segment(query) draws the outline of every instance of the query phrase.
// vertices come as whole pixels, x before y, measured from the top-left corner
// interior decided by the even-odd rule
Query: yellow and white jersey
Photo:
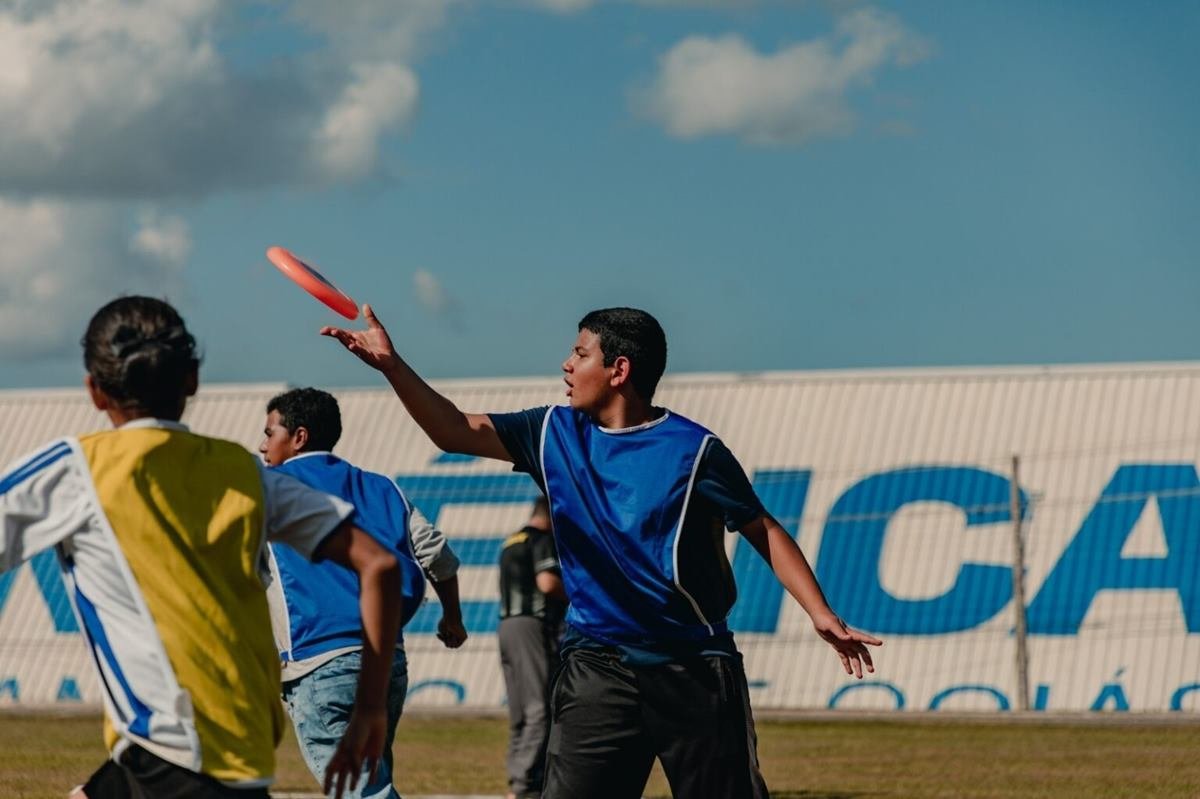
[[[191,433],[180,423],[139,419],[116,430],[57,440],[0,472],[0,571],[11,569],[45,549],[55,548],[69,593],[100,676],[106,709],[105,742],[115,757],[132,741],[166,760],[231,785],[249,787],[269,784],[274,771],[274,751],[282,732],[278,662],[264,588],[268,575],[266,541],[283,541],[310,558],[323,539],[354,511],[351,505],[265,468],[240,445]]]

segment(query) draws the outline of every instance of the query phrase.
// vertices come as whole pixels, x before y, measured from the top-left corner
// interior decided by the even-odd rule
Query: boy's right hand
[[[386,741],[387,725],[387,713],[385,707],[365,708],[359,705],[353,711],[346,729],[326,769],[323,788],[327,796],[333,790],[335,799],[340,799],[348,786],[352,791],[356,788],[365,767],[368,771],[367,780],[374,779]]]
[[[447,619],[444,615],[439,622],[438,627],[437,638],[448,648],[458,648],[467,640],[468,634],[460,618],[456,620]]]
[[[363,304],[362,311],[368,327],[364,330],[349,330],[325,325],[320,331],[321,335],[335,338],[348,350],[372,368],[382,371],[398,356],[386,330],[378,320],[369,304]]]

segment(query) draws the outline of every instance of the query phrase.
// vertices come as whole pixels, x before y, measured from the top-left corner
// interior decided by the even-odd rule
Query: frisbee
[[[311,295],[339,314],[351,320],[358,318],[358,307],[355,301],[336,287],[317,270],[298,258],[285,248],[277,246],[267,248],[266,256],[270,262],[289,278]]]

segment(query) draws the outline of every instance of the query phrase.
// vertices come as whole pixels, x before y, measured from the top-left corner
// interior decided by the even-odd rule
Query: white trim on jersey
[[[554,534],[554,515],[553,500],[549,489],[545,458],[545,449],[547,432],[549,428],[551,416],[557,406],[550,406],[544,415],[540,434],[539,449],[539,463],[541,472],[543,492],[547,502],[547,509],[551,522],[551,530]]]
[[[271,618],[273,635],[277,651],[284,663],[293,661],[292,652],[291,626],[290,615],[282,585],[282,579],[273,548],[267,545],[266,550],[271,581],[266,587],[269,612]]]
[[[712,625],[704,615],[695,599],[681,584],[678,563],[678,550],[682,529],[686,516],[700,463],[706,451],[709,441],[715,437],[711,434],[706,434],[702,440],[694,460],[678,522],[675,531],[675,536],[672,546],[672,558],[673,580],[677,589],[687,598],[701,623],[705,625],[710,635],[714,635],[715,631]]]
[[[601,432],[611,435],[621,435],[640,431],[654,427],[665,422],[671,416],[670,411],[664,410],[663,414],[658,418],[633,426],[622,428],[607,428],[602,426],[597,423],[596,426]]]
[[[103,553],[96,548],[97,564],[82,571],[86,579],[98,581],[80,590],[74,566],[64,571],[72,576],[72,585],[83,597],[105,595],[105,601],[94,605],[98,620],[108,634],[118,636],[109,640],[116,663],[127,675],[127,682],[138,690],[151,713],[148,723],[150,736],[132,734],[124,720],[134,716],[129,707],[122,716],[110,714],[110,719],[122,737],[132,740],[163,759],[197,772],[201,770],[201,749],[190,696],[179,684],[152,616],[117,538],[104,512],[88,464],[76,439],[70,441],[86,477],[87,490],[95,511],[93,527],[72,539],[72,561],[89,556],[87,533],[93,533],[107,545]],[[134,613],[130,618],[113,619],[108,624],[103,616],[131,605]],[[122,664],[120,651],[150,656],[150,662],[140,662],[132,655]],[[120,684],[109,682],[105,692],[115,697]],[[95,651],[96,643],[86,636],[99,664],[106,660]],[[72,594],[72,604],[76,604],[77,596]],[[98,560],[106,555],[107,564]],[[111,679],[116,676],[102,670]]]

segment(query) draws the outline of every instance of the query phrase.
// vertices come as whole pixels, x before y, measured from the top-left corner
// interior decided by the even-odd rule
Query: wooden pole
[[[1029,711],[1029,693],[1026,608],[1024,579],[1025,567],[1025,557],[1022,530],[1022,513],[1019,477],[1019,455],[1013,454],[1010,489],[1010,509],[1012,521],[1013,549],[1014,556],[1012,568],[1013,592],[1013,602],[1015,618],[1017,698],[1016,706],[1019,711]]]

